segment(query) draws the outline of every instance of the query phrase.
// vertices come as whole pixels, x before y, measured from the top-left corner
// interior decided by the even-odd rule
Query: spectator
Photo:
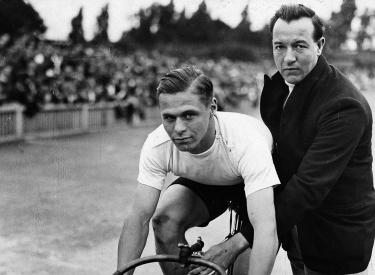
[[[255,102],[259,96],[259,84],[254,71],[264,71],[260,66],[241,62],[232,62],[227,59],[222,59],[217,62],[210,60],[203,61],[193,57],[189,62],[176,58],[163,55],[156,51],[148,52],[138,51],[131,55],[123,56],[109,52],[105,47],[96,47],[77,45],[55,45],[50,42],[26,35],[18,39],[10,46],[6,36],[0,39],[0,53],[3,57],[0,62],[0,103],[8,103],[12,101],[17,101],[25,105],[29,115],[35,114],[40,108],[54,104],[68,104],[110,102],[115,101],[126,105],[127,99],[137,97],[138,106],[156,106],[156,91],[157,79],[171,69],[187,64],[193,65],[206,71],[213,81],[218,84],[220,104],[221,108],[235,107],[242,98],[248,97]],[[128,88],[134,86],[136,92],[131,96],[127,95]],[[144,110],[134,110],[142,115]]]

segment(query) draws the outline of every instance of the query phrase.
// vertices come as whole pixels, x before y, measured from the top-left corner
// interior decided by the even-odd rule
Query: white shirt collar
[[[295,86],[295,84],[292,84],[286,81],[285,82],[286,84],[289,88],[289,93],[291,93]]]
[[[295,84],[288,83],[286,80],[285,82],[289,89],[289,93],[287,97],[284,102],[283,107],[285,107],[285,105],[289,97],[295,86]]]

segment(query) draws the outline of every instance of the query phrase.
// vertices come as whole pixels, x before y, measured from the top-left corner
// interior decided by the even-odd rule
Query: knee
[[[164,232],[169,230],[167,229],[171,229],[179,227],[178,226],[176,221],[174,221],[170,215],[166,214],[156,214],[152,219],[152,225],[155,232]]]
[[[182,231],[182,227],[180,223],[167,214],[161,214],[154,216],[152,219],[152,225],[153,227],[156,240],[164,242],[168,242],[168,240],[172,240],[173,239]]]
[[[165,225],[169,219],[168,215],[161,214],[163,215],[157,214],[159,215],[155,215],[152,219],[152,225],[154,229],[155,231],[155,229],[159,229],[160,227],[165,226]]]

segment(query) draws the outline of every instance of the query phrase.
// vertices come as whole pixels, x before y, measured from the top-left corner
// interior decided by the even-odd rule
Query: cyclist
[[[149,223],[152,217],[157,254],[178,254],[177,243],[186,243],[185,236],[186,230],[196,226],[204,227],[228,208],[228,200],[234,201],[240,208],[240,213],[245,224],[251,223],[254,230],[254,238],[248,274],[271,274],[278,247],[273,196],[273,188],[279,181],[271,158],[272,137],[266,126],[256,119],[246,115],[234,113],[218,112],[216,100],[213,96],[213,86],[211,80],[200,71],[193,67],[186,67],[171,71],[162,78],[157,89],[157,95],[163,123],[149,135],[143,146],[140,157],[138,183],[133,207],[125,220],[118,248],[118,268],[140,256],[144,248],[149,231]],[[239,255],[227,255],[225,245],[219,246],[223,250],[211,260],[225,268]],[[180,269],[178,265],[170,263],[160,263],[164,274],[187,274],[186,270]],[[179,177],[165,191],[159,199],[168,171]],[[236,245],[236,235],[229,242]],[[210,273],[206,269],[203,274]],[[244,247],[239,242],[238,247]],[[242,253],[243,249],[236,252]]]

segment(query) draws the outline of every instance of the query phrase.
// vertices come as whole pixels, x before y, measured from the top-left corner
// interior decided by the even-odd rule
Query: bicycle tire
[[[137,259],[128,263],[122,268],[114,273],[113,275],[121,275],[128,271],[137,267],[144,264],[155,262],[175,262],[180,263],[180,261],[179,256],[162,254],[161,255],[157,255],[149,256]],[[205,260],[200,258],[190,257],[187,262],[189,264],[195,264],[207,267],[214,270],[220,274],[218,275],[226,275],[225,271],[218,265],[207,260]]]

